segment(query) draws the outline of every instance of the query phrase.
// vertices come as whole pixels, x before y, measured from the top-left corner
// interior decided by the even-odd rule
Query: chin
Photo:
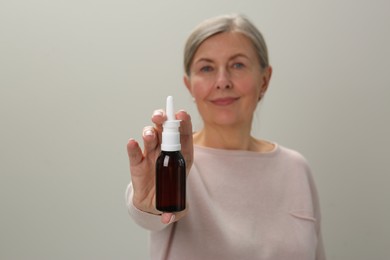
[[[230,126],[237,125],[239,122],[237,117],[230,116],[226,116],[220,115],[222,116],[218,116],[214,118],[213,118],[212,122],[214,122],[214,124],[222,126]]]
[[[204,113],[200,113],[205,116],[202,116],[204,123],[208,123],[207,122],[211,124],[223,126],[231,126],[239,124],[242,120],[243,118],[235,111],[229,110],[225,110],[221,111],[221,110],[217,111],[210,109],[209,109],[202,111]]]

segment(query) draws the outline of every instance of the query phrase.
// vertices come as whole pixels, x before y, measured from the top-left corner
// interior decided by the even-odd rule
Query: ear
[[[272,70],[273,71],[271,66],[269,66],[263,70],[261,78],[262,80],[262,85],[260,87],[260,95],[259,100],[263,97],[268,88],[271,78],[272,74]]]
[[[190,81],[190,79],[188,75],[184,75],[183,78],[184,83],[186,87],[192,96],[192,91]]]

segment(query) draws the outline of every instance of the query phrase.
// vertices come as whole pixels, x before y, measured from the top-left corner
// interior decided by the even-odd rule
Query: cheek
[[[244,78],[237,82],[237,86],[240,86],[240,90],[244,93],[250,95],[251,95],[255,98],[259,96],[260,94],[261,86],[261,82],[259,82],[259,80],[253,78],[247,77],[249,78]]]
[[[210,83],[203,79],[194,77],[191,81],[191,90],[192,96],[196,98],[201,99],[207,95],[210,91]]]

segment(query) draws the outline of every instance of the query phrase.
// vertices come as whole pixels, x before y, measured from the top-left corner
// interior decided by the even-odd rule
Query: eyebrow
[[[206,58],[201,58],[196,60],[195,59],[194,64],[201,62],[207,62],[211,63],[214,61],[212,59]]]
[[[248,59],[250,58],[246,55],[242,53],[240,53],[233,55],[230,59],[230,60],[240,57],[247,59]]]
[[[233,59],[241,57],[247,59],[248,59],[250,58],[246,55],[242,53],[239,53],[235,54],[229,58],[229,60],[233,60]],[[213,63],[213,60],[209,58],[200,58],[196,60],[195,59],[194,63],[205,62]]]

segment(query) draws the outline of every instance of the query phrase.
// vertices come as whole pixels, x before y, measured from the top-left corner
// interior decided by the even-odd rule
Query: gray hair
[[[197,26],[190,35],[185,45],[184,54],[184,69],[187,76],[190,76],[190,68],[195,54],[200,45],[208,38],[217,34],[225,32],[237,32],[241,33],[250,39],[253,45],[259,61],[261,68],[266,68],[269,66],[268,51],[265,41],[261,33],[251,21],[242,15],[232,14],[234,15],[224,15],[210,18],[204,21]]]

